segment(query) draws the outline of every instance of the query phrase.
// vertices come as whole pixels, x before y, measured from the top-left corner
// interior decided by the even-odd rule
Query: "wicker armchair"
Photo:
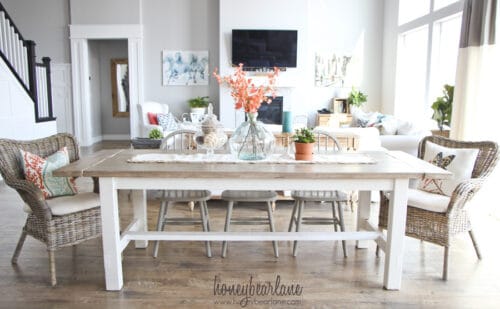
[[[447,208],[444,212],[435,212],[408,205],[406,227],[406,235],[436,244],[444,247],[443,280],[447,280],[449,250],[453,236],[459,233],[468,232],[473,243],[478,258],[481,259],[481,255],[473,233],[470,221],[467,214],[466,204],[481,187],[484,181],[494,168],[496,164],[498,153],[498,147],[496,143],[492,142],[469,142],[457,141],[437,136],[427,136],[420,142],[418,152],[419,158],[423,158],[425,153],[427,141],[449,148],[475,149],[479,150],[472,173],[471,179],[466,180],[460,183],[454,190],[449,200]],[[379,220],[379,227],[386,229],[389,207],[389,200],[385,194],[381,193]]]
[[[30,152],[42,157],[46,157],[66,146],[68,150],[70,163],[79,159],[79,149],[75,138],[68,134],[57,134],[52,136],[40,139],[28,141],[20,141],[5,139],[0,139],[0,172],[6,184],[16,190],[29,208],[27,219],[12,259],[12,263],[16,264],[26,236],[29,235],[46,244],[49,255],[49,265],[52,285],[56,285],[55,250],[67,246],[75,245],[86,240],[101,236],[101,218],[98,194],[94,193],[80,193],[72,196],[57,197],[45,200],[41,190],[32,183],[25,179],[21,161],[20,149]],[[62,201],[70,205],[74,211],[66,214],[56,215],[52,213],[51,206]],[[97,180],[94,178],[94,191],[97,192]]]

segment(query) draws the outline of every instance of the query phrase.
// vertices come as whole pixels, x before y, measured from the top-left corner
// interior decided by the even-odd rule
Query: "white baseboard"
[[[90,146],[94,144],[102,141],[102,136],[93,136],[95,137],[91,137],[90,142],[90,144],[88,145],[84,145],[86,146]]]
[[[102,140],[131,140],[131,139],[130,135],[118,134],[104,134],[106,135],[102,135]]]

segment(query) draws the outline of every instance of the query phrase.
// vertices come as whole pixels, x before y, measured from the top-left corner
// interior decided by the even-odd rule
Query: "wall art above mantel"
[[[181,85],[208,85],[209,74],[208,69],[208,51],[178,51],[162,50],[162,70],[163,84],[164,86]]]

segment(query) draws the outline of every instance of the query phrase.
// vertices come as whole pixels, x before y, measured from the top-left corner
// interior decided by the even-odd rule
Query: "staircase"
[[[35,122],[43,122],[54,121],[52,102],[50,70],[50,57],[43,57],[41,63],[36,63],[35,42],[29,40],[25,40],[9,15],[0,2],[0,56],[17,80],[34,102]]]

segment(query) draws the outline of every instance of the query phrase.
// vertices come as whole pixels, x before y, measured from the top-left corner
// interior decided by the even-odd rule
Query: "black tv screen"
[[[297,30],[250,30],[232,29],[232,64],[236,66],[242,63],[244,67],[259,68],[284,67],[296,67],[297,59]]]

